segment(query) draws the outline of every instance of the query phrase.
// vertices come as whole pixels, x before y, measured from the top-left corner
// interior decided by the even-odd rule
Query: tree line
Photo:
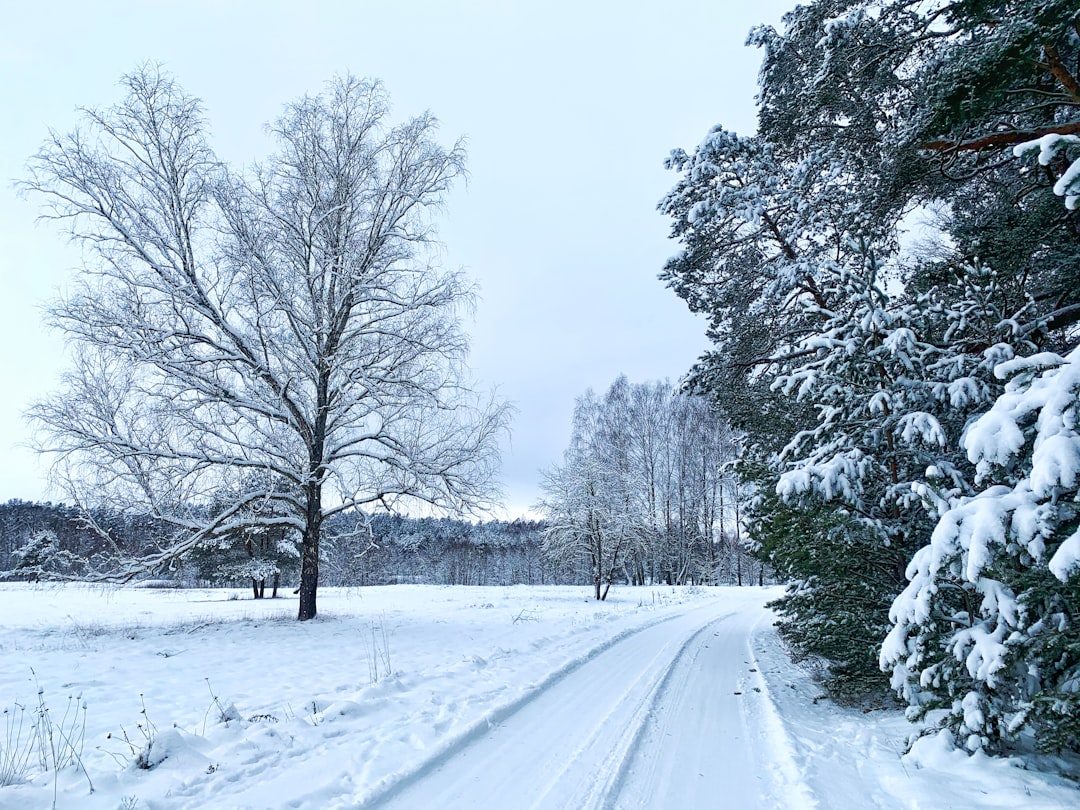
[[[320,565],[324,585],[350,587],[411,583],[447,585],[592,585],[592,570],[588,557],[555,552],[547,542],[549,524],[531,519],[472,521],[452,518],[412,517],[383,513],[363,516],[338,515],[328,520]],[[132,556],[151,554],[168,540],[172,527],[152,516],[100,510],[89,516],[73,505],[12,500],[0,505],[0,571],[9,579],[29,581],[61,578],[92,579],[107,568],[115,551]],[[196,547],[166,569],[147,574],[135,581],[163,587],[249,587],[256,599],[294,592],[300,577],[300,550],[297,534],[281,534],[248,528]],[[761,566],[744,552],[738,561],[717,541],[714,558],[725,559],[703,583],[750,584],[761,574]],[[624,571],[616,580],[621,584],[633,584]],[[667,581],[660,577],[647,584]]]
[[[781,630],[797,652],[825,660],[829,684],[838,694],[880,695],[895,689],[916,721],[930,718],[968,750],[1000,751],[1031,735],[1046,750],[1080,750],[1080,495],[1080,374],[1080,12],[1074,2],[812,0],[786,13],[781,30],[759,26],[748,40],[765,52],[759,80],[757,133],[747,137],[716,126],[693,151],[674,150],[667,161],[679,180],[660,205],[681,248],[661,277],[695,311],[707,315],[712,348],[690,372],[687,388],[710,398],[745,440],[737,472],[754,493],[746,522],[753,542],[790,587],[777,605]]]
[[[343,515],[329,519],[326,526],[327,538],[321,562],[325,583],[336,586],[360,586],[415,582],[452,585],[581,584],[585,581],[575,568],[547,558],[542,549],[543,523],[527,520],[473,522],[448,518],[416,518],[378,513],[361,519]],[[0,568],[9,578],[27,580],[64,578],[91,579],[109,566],[114,552],[132,556],[151,554],[169,540],[173,528],[167,522],[146,514],[137,516],[117,511],[97,510],[91,515],[72,505],[11,500],[0,505]],[[203,543],[165,569],[148,573],[140,580],[164,587],[250,587],[255,597],[273,596],[279,587],[291,592],[298,586],[300,575],[300,539],[296,533],[280,535],[246,527],[229,537]]]

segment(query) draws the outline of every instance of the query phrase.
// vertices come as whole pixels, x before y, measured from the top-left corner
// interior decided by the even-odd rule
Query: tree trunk
[[[319,547],[323,517],[321,488],[325,478],[324,460],[329,400],[329,385],[330,373],[328,361],[321,359],[319,363],[316,401],[318,408],[311,442],[308,447],[308,479],[304,486],[306,496],[304,532],[302,538],[302,555],[299,614],[298,621],[314,619],[317,614],[316,596],[319,572]],[[323,346],[330,354],[334,353],[330,347]]]
[[[303,621],[315,618],[317,611],[316,598],[318,575],[318,539],[308,527],[305,531],[302,546],[302,555],[301,578],[299,593],[299,609],[298,620]]]
[[[253,589],[253,599],[260,599],[259,583],[256,578],[252,577],[251,581]]]
[[[602,600],[601,591],[603,576],[603,538],[598,534],[597,530],[593,529],[593,547],[592,551],[593,557],[593,572],[595,599],[598,601]]]
[[[741,539],[741,525],[739,509],[739,493],[737,488],[734,499],[735,519],[735,545],[738,564],[738,585],[742,586],[742,567],[741,563],[743,554]]]
[[[321,485],[312,483],[308,488],[306,510],[306,522],[302,540],[302,552],[301,579],[299,591],[299,609],[298,620],[303,621],[315,618],[317,614],[316,598],[319,569],[319,545],[322,518],[321,495]]]
[[[278,595],[278,591],[280,583],[280,572],[275,572],[273,578],[272,590],[272,594],[271,598],[276,599]]]

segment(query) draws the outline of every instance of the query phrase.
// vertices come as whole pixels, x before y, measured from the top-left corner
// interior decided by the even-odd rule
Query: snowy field
[[[606,604],[592,601],[588,589],[553,587],[480,588],[413,586],[321,591],[319,620],[297,624],[293,598],[255,602],[243,591],[175,591],[8,585],[0,587],[0,707],[5,709],[0,766],[0,810],[58,807],[97,810],[153,810],[169,808],[615,808],[935,808],[1071,808],[1080,806],[1080,792],[1066,780],[927,744],[901,756],[910,729],[899,714],[840,709],[822,700],[812,680],[784,656],[763,604],[780,591],[754,588],[615,588]],[[31,748],[31,727],[42,704],[47,709],[53,742]],[[67,756],[69,738],[85,767],[51,768]]]

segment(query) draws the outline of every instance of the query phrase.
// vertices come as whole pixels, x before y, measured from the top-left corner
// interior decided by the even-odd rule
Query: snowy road
[[[437,807],[446,810],[489,807],[542,809],[589,808],[644,810],[663,808],[735,807],[746,810],[812,805],[799,782],[788,777],[794,771],[783,745],[777,745],[779,725],[749,648],[753,628],[770,614],[757,604],[732,613],[732,605],[709,604],[629,635],[532,695],[496,724],[437,759],[366,807],[391,810]]]

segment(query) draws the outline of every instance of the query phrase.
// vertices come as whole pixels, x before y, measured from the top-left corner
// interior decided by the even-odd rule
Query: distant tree
[[[45,199],[47,216],[66,224],[91,258],[73,290],[52,308],[53,321],[75,345],[75,362],[60,393],[35,405],[33,417],[46,433],[43,449],[56,455],[55,472],[87,510],[107,501],[156,516],[174,529],[155,552],[118,560],[108,575],[123,578],[162,565],[207,541],[260,527],[294,530],[301,538],[300,620],[315,617],[323,521],[336,513],[366,507],[425,504],[434,509],[469,509],[489,502],[506,407],[483,403],[469,388],[464,362],[467,346],[458,315],[472,295],[461,274],[436,268],[433,213],[465,165],[461,145],[445,149],[434,140],[435,120],[428,114],[391,126],[387,96],[379,83],[346,76],[331,82],[324,93],[291,102],[270,129],[281,151],[247,173],[232,172],[219,162],[206,141],[201,105],[158,70],[149,67],[124,78],[127,97],[112,109],[84,111],[86,129],[52,135],[32,161],[32,175],[23,187]],[[286,488],[243,487],[228,504],[213,506],[215,496],[251,470],[288,482]],[[272,504],[251,519],[253,504]]]
[[[3,577],[46,579],[53,577],[75,578],[92,577],[98,575],[109,556],[118,548],[135,550],[152,541],[161,527],[115,510],[99,509],[92,517],[67,504],[37,503],[13,500],[0,506],[0,569]],[[100,526],[108,526],[108,536],[101,533]]]
[[[264,598],[267,582],[271,583],[271,598],[276,598],[283,575],[292,578],[298,572],[300,559],[299,533],[286,520],[274,523],[274,518],[285,518],[276,498],[269,496],[260,501],[252,502],[234,518],[232,531],[216,535],[192,549],[185,558],[195,568],[198,578],[217,583],[229,583],[246,580],[250,582],[254,598]],[[283,482],[260,475],[249,473],[241,477],[239,486],[219,493],[214,499],[211,509],[221,509],[233,502],[243,493],[262,489],[275,493]]]
[[[460,584],[480,585],[545,584],[578,584],[582,581],[574,567],[561,568],[541,553],[543,525],[533,521],[490,521],[475,523],[459,519],[412,518],[398,515],[376,514],[365,517],[342,514],[327,523],[325,571],[329,582],[338,585],[367,585],[401,583]]]
[[[70,570],[73,566],[82,571],[84,561],[62,550],[56,534],[50,530],[42,529],[32,533],[25,544],[14,552],[15,558],[13,574],[26,577],[33,581],[37,581],[43,576],[58,570]]]
[[[26,576],[28,563],[25,552],[33,548],[33,537],[47,531],[55,537],[59,548],[72,548],[78,545],[78,528],[71,510],[51,504],[41,504],[17,500],[10,500],[0,506],[0,570],[13,577]],[[47,565],[49,561],[48,557],[38,560],[40,564]],[[21,566],[23,571],[16,571],[16,566]]]
[[[563,560],[579,558],[587,561],[595,599],[603,601],[619,571],[625,552],[636,532],[644,529],[637,521],[641,512],[630,507],[631,493],[621,475],[624,459],[617,429],[606,421],[601,403],[591,391],[578,399],[574,411],[571,443],[564,455],[564,463],[545,471],[541,486],[544,496],[539,505],[546,518],[545,552],[554,558]]]
[[[279,505],[280,495],[290,484],[281,478],[256,472],[242,474],[237,486],[218,494],[214,500],[214,509],[227,508],[226,504],[235,502],[243,493],[262,490],[273,494],[251,503],[234,517],[235,529],[230,533],[217,536],[198,548],[209,553],[204,555],[218,578],[250,580],[254,598],[264,598],[267,580],[271,580],[272,598],[276,598],[282,576],[295,574],[301,556],[298,533],[284,518],[288,517]]]
[[[320,582],[336,586],[382,585],[400,582],[442,584],[582,584],[588,581],[574,560],[563,565],[542,554],[544,523],[532,520],[474,522],[461,518],[418,518],[378,511],[373,513],[341,512],[324,522]],[[103,539],[76,508],[67,505],[13,500],[0,505],[0,536],[5,577],[15,579],[50,578],[93,578],[103,555]],[[246,584],[263,593],[278,580],[294,584],[299,571],[299,545],[294,531],[287,526],[269,527],[252,522],[249,530],[240,529],[192,549],[167,575],[178,585],[199,581],[214,586]],[[153,548],[160,532],[169,533],[167,524],[139,515],[102,511],[92,517],[122,547],[134,554],[141,548]]]
[[[729,468],[736,447],[732,432],[710,404],[700,397],[676,395],[667,383],[632,384],[620,376],[602,398],[588,391],[575,405],[571,443],[562,463],[545,472],[540,508],[546,518],[545,549],[555,560],[587,560],[597,600],[603,599],[616,579],[638,584],[663,581],[669,584],[715,582],[720,565],[719,550],[724,543],[725,491],[728,507],[735,503]]]

